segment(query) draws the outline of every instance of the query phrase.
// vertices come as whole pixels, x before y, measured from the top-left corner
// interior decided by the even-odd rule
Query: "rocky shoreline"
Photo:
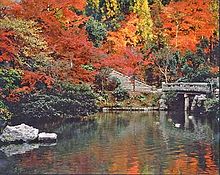
[[[18,154],[22,154],[28,151],[39,148],[41,146],[52,146],[56,145],[57,138],[57,134],[53,133],[39,132],[39,129],[33,127],[22,123],[22,124],[14,126],[10,126],[8,125],[4,128],[2,133],[0,136],[0,151],[4,152],[7,157]]]

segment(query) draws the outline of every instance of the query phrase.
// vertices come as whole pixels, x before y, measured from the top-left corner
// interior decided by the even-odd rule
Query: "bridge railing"
[[[162,91],[165,92],[170,91],[183,92],[187,92],[204,93],[210,93],[212,92],[211,85],[208,83],[181,83],[183,82],[179,83],[167,83],[163,82],[162,85]]]

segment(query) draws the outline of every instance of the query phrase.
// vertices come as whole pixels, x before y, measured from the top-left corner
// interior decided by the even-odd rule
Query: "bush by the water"
[[[74,85],[66,83],[59,84],[61,85],[56,85],[53,89],[48,92],[40,92],[26,95],[21,98],[20,102],[15,104],[9,103],[10,109],[13,113],[15,117],[37,118],[65,117],[73,117],[87,115],[93,113],[97,111],[96,100],[96,96],[88,86],[82,85]]]
[[[128,91],[120,87],[116,89],[114,89],[116,90],[112,92],[112,94],[114,97],[114,99],[115,97],[117,101],[121,101],[125,100],[129,98],[129,94]]]
[[[111,70],[109,69],[103,69],[100,73],[96,75],[94,85],[96,86],[94,86],[96,90],[101,91],[99,90],[104,91],[113,91],[120,86],[121,82],[120,81],[117,77],[111,76],[110,75]]]

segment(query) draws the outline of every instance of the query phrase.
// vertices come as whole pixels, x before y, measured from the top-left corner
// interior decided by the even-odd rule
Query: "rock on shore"
[[[42,142],[53,142],[57,140],[57,134],[53,133],[44,133],[46,132],[39,133],[39,130],[30,126],[23,124],[19,124],[21,125],[13,126],[6,126],[4,130],[3,131],[2,135],[0,135],[0,141],[5,143],[18,142],[29,142],[33,141]]]
[[[27,142],[32,141],[38,138],[38,136],[39,130],[30,126],[26,125],[22,123],[22,124],[15,126],[6,126],[4,130],[3,131],[2,135],[0,136],[0,140],[3,142],[13,142],[20,141]]]

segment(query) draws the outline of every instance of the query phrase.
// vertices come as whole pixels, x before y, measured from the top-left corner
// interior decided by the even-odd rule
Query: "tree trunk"
[[[165,82],[168,83],[168,78],[166,74],[165,75]]]
[[[133,76],[132,85],[133,83],[133,91],[135,91],[136,87],[135,80],[135,76]]]
[[[176,22],[176,37],[175,35],[176,41],[175,46],[177,49],[178,43],[178,36],[179,24],[177,20]]]

